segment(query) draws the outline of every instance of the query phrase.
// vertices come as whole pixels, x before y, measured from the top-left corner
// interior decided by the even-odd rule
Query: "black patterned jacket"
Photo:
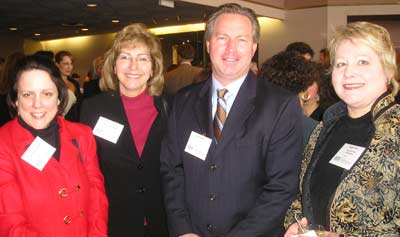
[[[344,171],[334,196],[330,198],[330,214],[329,218],[330,230],[348,236],[377,236],[398,236],[400,228],[400,106],[394,102],[394,97],[390,94],[383,94],[372,107],[372,119],[375,129],[371,133],[370,143],[366,150],[350,170]],[[329,133],[339,119],[347,114],[347,107],[342,101],[327,110],[322,121],[313,132],[305,149],[300,178],[300,192],[297,199],[288,211],[285,222],[285,228],[295,222],[294,217],[295,212],[298,217],[305,216],[312,222],[312,211],[310,189],[310,177],[323,147],[327,145],[327,138]]]

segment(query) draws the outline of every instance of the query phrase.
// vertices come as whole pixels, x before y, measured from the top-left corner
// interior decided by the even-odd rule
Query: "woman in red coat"
[[[60,115],[66,105],[67,91],[55,65],[50,60],[34,56],[29,56],[22,60],[18,66],[14,84],[7,98],[11,111],[19,113],[17,117],[0,128],[0,237],[7,237],[29,237],[74,237],[107,236],[107,214],[108,204],[104,189],[103,177],[99,169],[95,141],[89,127],[79,124],[66,121]]]

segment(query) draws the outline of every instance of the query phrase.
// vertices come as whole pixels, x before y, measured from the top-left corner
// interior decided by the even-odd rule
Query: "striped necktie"
[[[214,134],[217,142],[219,142],[224,123],[225,123],[227,115],[227,106],[226,102],[224,98],[225,94],[228,92],[227,89],[220,89],[218,90],[217,91],[218,97],[217,102],[217,106],[216,113],[214,119]]]

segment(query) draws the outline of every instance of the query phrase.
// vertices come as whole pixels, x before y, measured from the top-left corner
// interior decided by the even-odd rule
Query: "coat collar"
[[[386,92],[383,94],[376,100],[371,109],[372,113],[371,114],[371,119],[375,124],[375,122],[385,111],[391,107],[390,105],[396,104],[395,103],[395,99],[393,95],[389,92]],[[327,125],[348,114],[347,106],[346,105],[343,101],[339,101],[339,102],[333,105],[327,109],[323,116],[323,122],[326,126]]]
[[[60,141],[60,162],[52,158],[49,161],[46,166],[59,166],[68,169],[74,165],[76,161],[80,159],[80,152],[79,147],[75,147],[73,140],[75,140],[79,145],[78,136],[72,132],[72,134],[70,130],[66,121],[61,116],[57,116],[57,121],[59,125]],[[16,117],[13,122],[14,126],[13,131],[18,131],[12,134],[12,138],[17,149],[19,157],[22,157],[27,148],[31,145],[35,138],[29,130],[23,128],[18,122]]]

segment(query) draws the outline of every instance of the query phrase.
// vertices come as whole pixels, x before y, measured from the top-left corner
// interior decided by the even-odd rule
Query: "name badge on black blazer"
[[[124,127],[124,125],[118,123],[108,119],[101,116],[100,116],[93,130],[93,134],[104,139],[113,143],[116,144],[117,141]]]

